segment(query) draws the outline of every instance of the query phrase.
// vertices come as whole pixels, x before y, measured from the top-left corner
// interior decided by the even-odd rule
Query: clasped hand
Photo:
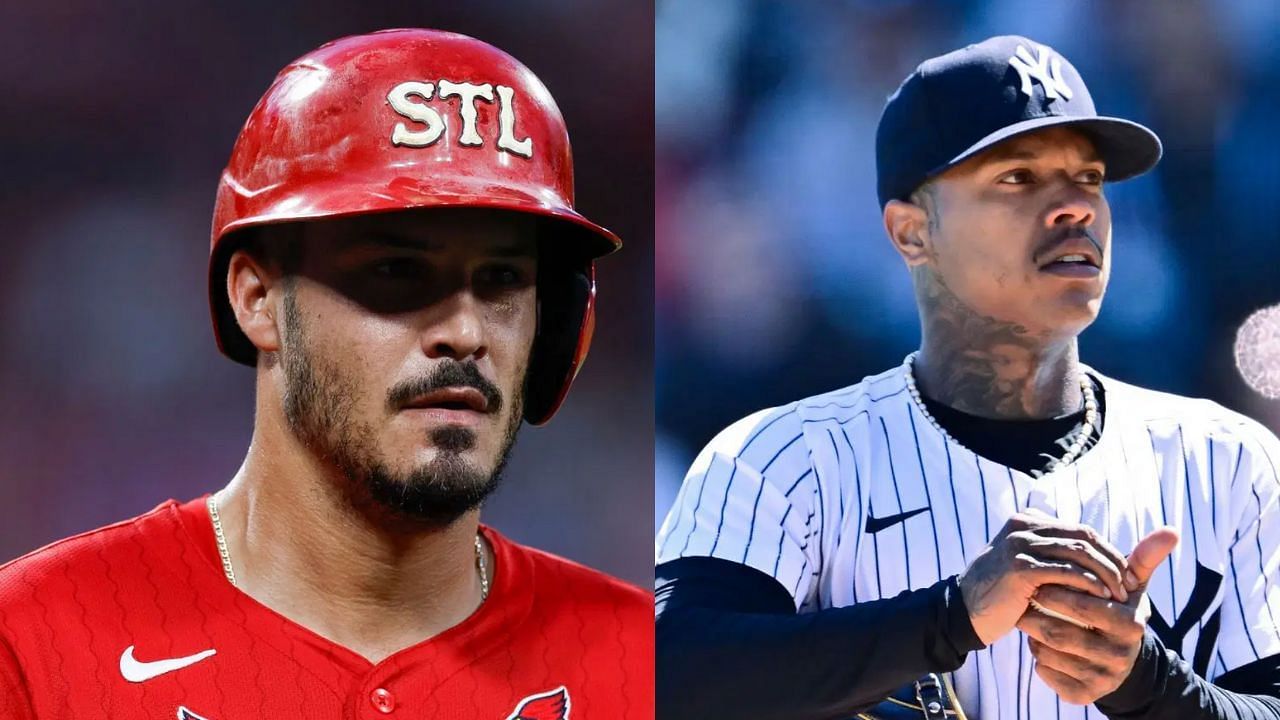
[[[1085,705],[1115,690],[1130,673],[1140,650],[1151,607],[1144,591],[1151,576],[1176,545],[1179,536],[1170,528],[1159,528],[1143,538],[1127,558],[1088,526],[1063,522],[1038,513],[1015,515],[960,577],[961,592],[975,630],[983,643],[990,644],[1015,628],[1027,634],[1039,677],[1066,702]]]

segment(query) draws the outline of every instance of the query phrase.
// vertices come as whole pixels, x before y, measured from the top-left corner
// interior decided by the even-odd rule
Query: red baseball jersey
[[[472,720],[645,719],[654,717],[653,601],[652,594],[571,562],[513,543],[490,528],[481,529],[496,557],[491,594],[478,611],[457,626],[375,664],[286,619],[232,586],[223,575],[204,498],[181,504],[171,500],[142,516],[58,542],[0,567],[0,718],[7,720],[172,720],[357,719]]]

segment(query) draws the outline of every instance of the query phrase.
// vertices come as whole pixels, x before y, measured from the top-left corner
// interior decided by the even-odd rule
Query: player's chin
[[[471,471],[487,473],[499,463],[509,429],[506,425],[511,419],[503,413],[489,413],[483,415],[478,423],[459,423],[443,422],[426,424],[394,422],[388,426],[381,449],[383,458],[392,466],[403,470],[428,467],[465,466]]]
[[[384,457],[385,465],[391,477],[398,478],[406,484],[430,483],[449,478],[483,478],[490,474],[494,463],[490,457],[478,448],[459,451],[442,449],[435,447],[423,447],[409,453],[397,453],[393,451]]]
[[[442,454],[431,461],[413,464],[409,467],[383,468],[378,472],[370,473],[367,486],[374,505],[389,511],[395,518],[434,525],[448,525],[466,513],[480,507],[484,500],[496,489],[498,478],[492,470],[462,458],[455,454]]]
[[[1080,334],[1096,320],[1100,311],[1102,298],[1100,293],[1068,293],[1055,299],[1042,317],[1051,318],[1048,334],[1060,336],[1075,336]]]
[[[400,458],[409,466],[418,467],[440,462],[463,463],[483,469],[489,465],[501,446],[501,433],[499,428],[489,425],[476,428],[466,426],[445,424],[433,427],[428,430],[399,435],[392,443],[383,447],[388,458]]]

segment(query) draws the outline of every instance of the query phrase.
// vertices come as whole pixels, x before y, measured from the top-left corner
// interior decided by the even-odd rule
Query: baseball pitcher
[[[656,540],[658,568],[658,704],[660,717],[813,720],[856,717],[979,718],[986,720],[1280,717],[1280,522],[1280,442],[1261,425],[1214,403],[1148,390],[1105,376],[1081,361],[1076,338],[1098,317],[1112,266],[1112,224],[1105,186],[1150,171],[1162,153],[1157,135],[1135,122],[1099,115],[1076,68],[1053,50],[1024,37],[997,37],[923,62],[884,107],[876,138],[878,190],[885,231],[910,273],[921,321],[922,343],[902,364],[838,390],[756,413],[726,428],[698,455]]]

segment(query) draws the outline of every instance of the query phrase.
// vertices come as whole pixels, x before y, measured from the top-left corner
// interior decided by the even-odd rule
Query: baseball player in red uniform
[[[224,354],[256,369],[255,431],[242,467],[225,489],[186,503],[168,501],[147,514],[53,544],[0,568],[0,717],[5,720],[351,718],[534,720],[653,717],[653,602],[649,593],[565,560],[514,543],[479,522],[479,506],[494,489],[522,419],[538,425],[554,415],[586,353],[593,325],[594,259],[619,248],[619,239],[573,210],[572,161],[563,121],[548,91],[529,70],[500,50],[465,36],[428,30],[393,30],[331,42],[285,67],[248,118],[219,184],[213,222],[209,286],[215,333]]]

